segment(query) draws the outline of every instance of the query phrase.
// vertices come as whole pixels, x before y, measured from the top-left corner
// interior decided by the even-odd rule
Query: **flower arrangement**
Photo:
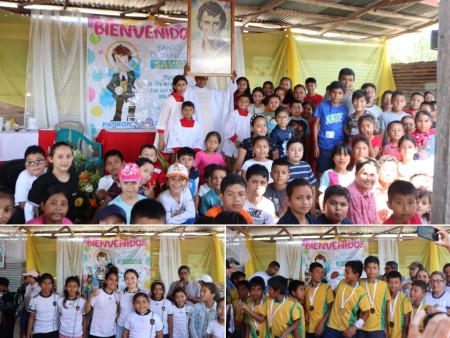
[[[89,167],[89,168],[79,173],[79,187],[77,197],[75,200],[76,215],[76,219],[75,223],[81,224],[85,224],[90,223],[98,208],[100,203],[99,199],[96,193],[98,187],[98,183],[100,179],[100,174],[98,170],[93,167]]]

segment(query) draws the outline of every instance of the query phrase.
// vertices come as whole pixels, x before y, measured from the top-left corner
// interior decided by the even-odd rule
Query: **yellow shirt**
[[[390,294],[387,282],[381,280],[377,280],[377,284],[375,296],[373,302],[375,313],[370,313],[369,318],[365,322],[362,328],[363,331],[371,332],[374,331],[384,331],[387,324],[386,321],[386,317],[387,301],[390,300]],[[373,296],[374,289],[375,283],[369,283],[365,279],[360,281],[362,287],[367,291],[366,285],[368,284],[368,290],[369,292],[367,296],[369,303]]]
[[[248,313],[246,315],[246,322],[249,326],[250,330],[250,337],[253,338],[258,338],[265,337],[266,333],[266,323],[267,319],[259,323],[254,319],[255,318]],[[262,309],[264,309],[266,305],[266,301],[263,297],[259,304],[254,304],[253,300],[249,299],[247,302],[247,306],[251,308],[253,311],[259,314],[262,314]]]
[[[234,303],[232,302],[239,298],[237,289],[231,289],[229,290],[228,291],[228,296],[231,303]]]
[[[309,324],[307,324],[307,333],[314,333],[319,323],[322,319],[328,309],[328,305],[334,301],[334,295],[332,290],[329,284],[325,283],[321,283],[318,288],[313,288],[312,285],[307,285],[305,289],[305,309],[309,312],[310,318]],[[315,293],[312,305],[310,298]],[[310,306],[313,305],[314,309],[311,311]]]
[[[302,304],[300,302],[296,301],[296,304],[300,310],[300,320],[299,325],[297,329],[300,338],[305,338],[306,334],[305,320],[304,311]]]
[[[357,319],[357,312],[359,308],[362,311],[366,311],[370,310],[370,306],[365,289],[358,284],[354,287],[348,285],[343,279],[336,289],[336,293],[335,300],[332,307],[327,324],[327,326],[339,331],[344,331],[348,328],[354,325]],[[341,304],[344,304],[344,313],[341,313]],[[344,302],[341,301],[343,296]]]
[[[247,304],[250,297],[248,297],[244,300],[239,299],[241,298],[234,299],[232,303],[235,316],[235,326],[238,328],[240,328],[241,324],[245,321],[245,310],[243,309],[237,309],[237,305],[242,302],[246,303]]]
[[[294,323],[294,321],[301,319],[302,311],[300,303],[296,302],[293,300],[285,296],[285,297],[282,301],[278,302],[274,299],[267,297],[265,305],[261,310],[261,314],[266,315],[266,337],[280,337],[285,330]],[[292,332],[288,336],[293,337]]]
[[[389,323],[391,320],[390,313],[388,313],[388,338],[402,338],[403,329],[405,324],[406,316],[411,312],[412,308],[411,299],[405,294],[401,293],[398,295],[398,299],[394,309],[394,319],[393,317],[394,326],[390,327]],[[394,305],[395,297],[391,297],[391,299],[388,303],[388,312],[390,312],[390,304],[392,301],[392,305]]]
[[[425,309],[428,305],[428,304],[424,302],[417,310],[412,304],[412,308],[410,321],[412,321],[412,320],[417,313],[418,312],[422,309],[426,310]],[[424,324],[423,319],[418,326],[423,329],[424,328]],[[422,333],[419,334],[422,335]]]

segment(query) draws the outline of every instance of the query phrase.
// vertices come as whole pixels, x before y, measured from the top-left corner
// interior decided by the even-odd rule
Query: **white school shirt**
[[[133,304],[133,298],[138,292],[147,294],[147,292],[148,291],[139,289],[135,292],[128,292],[127,289],[124,289],[119,291],[120,314],[117,320],[117,325],[124,327],[123,326],[126,318],[131,312],[135,311]]]
[[[86,300],[80,297],[72,300],[71,299],[67,299],[64,305],[64,297],[60,297],[57,302],[58,311],[60,315],[60,323],[59,334],[69,337],[81,337],[83,334],[83,322],[84,308]]]
[[[37,282],[36,283],[32,285],[28,284],[26,287],[26,289],[24,297],[24,308],[28,310],[29,305],[31,300],[34,296],[38,295],[41,290],[41,288]]]
[[[129,331],[129,338],[153,338],[157,336],[155,335],[163,330],[163,325],[159,316],[156,314],[150,311],[144,314],[136,313],[138,312],[134,311],[129,314],[125,320],[124,325],[124,330]]]
[[[57,306],[57,302],[60,297],[59,294],[53,293],[46,297],[41,295],[40,293],[34,296],[31,300],[28,309],[29,312],[35,313],[35,317],[34,322],[32,333],[34,334],[39,333],[47,333],[51,332],[58,331],[59,327],[59,314]]]
[[[101,177],[99,181],[98,186],[97,193],[99,190],[103,190],[108,191],[114,182],[114,180],[111,175],[107,175],[102,177]]]
[[[186,186],[182,191],[180,197],[180,203],[176,202],[171,195],[169,190],[162,192],[157,198],[158,201],[162,203],[166,212],[166,224],[182,224],[186,221],[191,218],[195,218],[196,211],[195,210],[195,204],[190,191]]]
[[[31,189],[33,183],[38,177],[39,176],[35,176],[30,173],[25,169],[19,175],[16,181],[15,188],[15,193],[14,198],[15,202],[15,206],[19,205],[19,202],[24,202],[28,201],[28,194]],[[47,173],[47,168],[45,168],[43,173]]]
[[[450,293],[446,291],[438,298],[435,298],[432,293],[433,292],[427,292],[427,293],[424,299],[424,303],[428,305],[433,306],[442,312],[447,313],[447,310],[450,309]]]
[[[189,338],[189,316],[193,309],[193,307],[187,304],[180,308],[174,303],[172,307],[173,313],[173,338]]]
[[[270,174],[272,167],[273,160],[268,160],[264,162],[260,162],[253,159],[249,159],[243,163],[241,170],[246,171],[247,171],[249,167],[255,164],[259,164],[267,168],[267,169],[269,173],[268,184],[273,183],[273,180]]]
[[[116,319],[117,309],[119,302],[119,294],[114,291],[110,294],[106,293],[103,289],[99,289],[99,294],[91,299],[91,305],[94,309],[91,323],[90,334],[94,336],[103,337],[107,337],[114,336],[116,332]]]
[[[150,299],[150,310],[159,316],[163,324],[163,331],[164,335],[169,333],[168,321],[168,317],[169,315],[173,315],[173,311],[172,304],[169,300],[163,298],[162,300],[156,301],[152,299]]]
[[[207,332],[208,334],[213,335],[213,338],[221,338],[225,337],[224,332],[225,329],[224,326],[218,323],[217,319],[213,320],[208,323]]]

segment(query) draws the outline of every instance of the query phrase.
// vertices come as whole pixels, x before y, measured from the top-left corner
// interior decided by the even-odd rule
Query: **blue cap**
[[[120,207],[115,204],[109,204],[100,211],[97,222],[99,222],[107,217],[107,216],[111,215],[115,215],[119,216],[126,224],[126,219],[127,219],[125,211]]]

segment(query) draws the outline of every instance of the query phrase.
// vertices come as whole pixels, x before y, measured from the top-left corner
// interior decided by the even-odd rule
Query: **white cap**
[[[203,274],[196,278],[196,281],[200,281],[212,283],[213,281],[212,277],[206,274]]]

